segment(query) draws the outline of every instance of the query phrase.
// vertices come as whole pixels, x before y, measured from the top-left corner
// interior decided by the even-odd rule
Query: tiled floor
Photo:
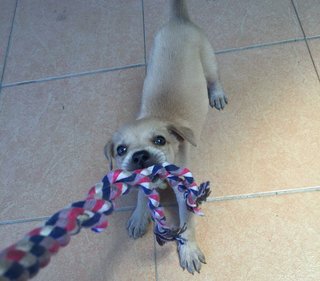
[[[204,207],[206,216],[198,220],[198,238],[208,261],[200,275],[191,276],[179,268],[175,245],[155,246],[151,231],[140,240],[132,241],[127,237],[125,226],[135,200],[134,192],[118,202],[119,211],[110,218],[111,225],[105,233],[99,235],[84,231],[45,268],[34,280],[118,280],[203,280],[226,281],[320,281],[320,196],[320,137],[320,4],[319,0],[270,0],[266,1],[246,0],[189,0],[188,5],[193,19],[205,30],[217,53],[223,85],[231,103],[223,112],[211,110],[202,137],[194,173],[198,181],[208,179],[212,181],[213,195]],[[108,166],[103,154],[103,145],[119,125],[133,118],[138,109],[146,62],[154,33],[166,19],[167,0],[114,0],[78,1],[0,0],[0,7],[0,207],[0,249],[21,237],[47,216],[71,202],[83,198],[88,188],[102,177]]]

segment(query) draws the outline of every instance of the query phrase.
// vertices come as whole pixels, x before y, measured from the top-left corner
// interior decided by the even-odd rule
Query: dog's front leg
[[[150,221],[150,215],[149,211],[147,207],[148,200],[143,190],[139,189],[138,194],[137,205],[129,220],[127,224],[127,227],[128,233],[130,237],[135,239],[139,238],[145,234],[147,230],[147,227]]]
[[[195,232],[195,221],[194,214],[187,209],[186,203],[182,192],[175,190],[175,192],[177,199],[179,210],[180,228],[186,226],[186,230],[180,235],[185,239],[185,243],[183,244],[178,243],[178,249],[180,264],[183,269],[187,269],[192,275],[195,271],[200,272],[201,267],[201,263],[206,263],[204,255],[198,246],[196,241]]]

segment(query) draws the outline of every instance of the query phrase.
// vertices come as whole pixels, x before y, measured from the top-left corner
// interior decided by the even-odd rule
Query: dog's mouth
[[[131,161],[125,165],[122,165],[123,169],[131,172],[138,169],[142,169],[150,167],[154,165],[161,164],[165,162],[165,159],[161,158],[156,161],[154,161],[147,163],[142,164],[138,166],[136,164],[132,164],[132,162]],[[161,180],[159,176],[157,175],[155,175],[152,179],[152,183],[160,189],[165,189],[168,187],[168,183],[167,180]]]
[[[123,169],[129,171],[133,171],[135,170],[148,168],[155,165],[160,164],[166,161],[159,162],[161,161],[151,161],[153,162],[149,161],[151,162],[142,163],[136,164],[138,163],[128,163],[127,165],[123,166]]]

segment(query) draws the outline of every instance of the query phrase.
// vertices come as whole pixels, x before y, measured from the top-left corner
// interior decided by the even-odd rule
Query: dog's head
[[[144,168],[165,162],[175,163],[174,162],[182,146],[186,141],[196,146],[193,132],[188,128],[154,118],[148,118],[146,119],[140,119],[128,124],[121,128],[113,135],[112,139],[105,146],[104,150],[106,156],[110,163],[110,169],[113,169],[113,161],[115,161],[117,167],[129,171]]]

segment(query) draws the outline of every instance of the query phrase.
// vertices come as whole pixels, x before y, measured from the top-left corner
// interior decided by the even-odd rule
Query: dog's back
[[[160,118],[165,120],[176,121],[186,126],[192,128],[195,132],[198,136],[203,125],[208,108],[207,84],[203,69],[201,58],[201,48],[205,37],[199,28],[192,23],[189,19],[185,1],[181,0],[171,0],[170,19],[159,31],[156,35],[148,66],[147,76],[144,83],[142,103],[139,118],[147,117],[151,116]]]

